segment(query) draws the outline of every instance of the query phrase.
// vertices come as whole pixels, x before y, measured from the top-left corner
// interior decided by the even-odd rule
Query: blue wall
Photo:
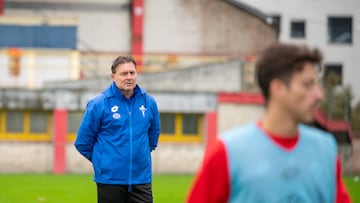
[[[20,47],[43,48],[55,48],[72,49],[76,49],[76,42],[77,30],[76,26],[59,26],[37,25],[28,26],[18,25],[0,25],[0,47]]]

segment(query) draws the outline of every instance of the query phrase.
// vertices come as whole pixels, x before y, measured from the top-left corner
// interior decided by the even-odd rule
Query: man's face
[[[304,63],[304,66],[302,70],[294,73],[288,84],[284,89],[284,93],[282,97],[283,105],[286,111],[288,111],[293,118],[298,122],[308,123],[313,121],[313,115],[315,110],[324,96],[318,80],[318,75],[317,71],[312,63]]]
[[[137,74],[135,66],[133,63],[129,62],[130,63],[119,64],[116,68],[116,69],[115,73],[112,73],[111,76],[117,87],[123,92],[127,92],[131,91],[135,88],[136,84]]]

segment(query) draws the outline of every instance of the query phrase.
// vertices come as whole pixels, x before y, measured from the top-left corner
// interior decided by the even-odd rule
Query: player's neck
[[[282,109],[274,108],[267,108],[266,111],[264,118],[262,120],[262,125],[265,130],[272,133],[282,137],[292,137],[296,135],[297,133],[297,129],[298,123],[286,112]]]
[[[121,90],[120,88],[120,90],[124,96],[128,99],[134,94],[134,90]]]

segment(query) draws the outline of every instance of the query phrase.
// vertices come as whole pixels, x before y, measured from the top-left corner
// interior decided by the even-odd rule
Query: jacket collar
[[[103,91],[103,94],[107,97],[125,97],[122,92],[118,89],[115,83],[116,82],[112,82],[112,84]],[[146,93],[145,89],[140,88],[137,84],[134,89],[134,93],[132,97],[136,96],[140,94],[144,94]]]

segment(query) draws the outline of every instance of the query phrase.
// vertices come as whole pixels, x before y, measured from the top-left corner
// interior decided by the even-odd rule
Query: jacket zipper
[[[129,115],[129,123],[130,139],[130,159],[129,163],[130,161],[129,171],[130,169],[129,174],[129,183],[128,192],[132,192],[132,185],[131,187],[132,181],[132,162],[133,156],[132,158],[133,154],[132,152],[133,150],[133,143],[132,145],[133,140],[133,136],[132,121],[132,114],[130,110],[129,111],[129,107],[127,104],[127,108]],[[130,107],[131,109],[131,106]]]

